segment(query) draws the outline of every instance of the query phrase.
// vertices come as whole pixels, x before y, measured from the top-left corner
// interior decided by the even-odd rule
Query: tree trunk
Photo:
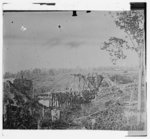
[[[146,130],[147,128],[146,122],[147,124],[146,117],[147,119],[146,110],[147,99],[146,96],[147,98],[146,93],[146,83],[145,64],[146,64],[145,61],[145,45],[144,45],[140,48],[142,48],[140,54],[140,58],[139,62],[140,60],[139,71],[139,78],[138,93],[138,120],[137,118],[138,125],[142,123],[144,123],[144,127],[143,127],[144,129],[142,130]]]
[[[139,125],[141,122],[141,101],[142,103],[141,98],[141,93],[142,89],[141,91],[142,85],[142,53],[140,50],[139,63],[139,71],[138,75],[139,73],[138,78],[138,104],[137,111],[138,109],[137,114],[137,124]]]
[[[143,53],[142,62],[143,60],[142,64],[143,72],[142,71],[143,75],[142,73],[143,79],[143,87],[142,85],[143,91],[142,89],[143,93],[143,96],[142,101],[143,99],[143,103],[142,107],[143,105],[142,109],[143,107],[142,114],[143,112],[142,116],[142,120],[144,123],[144,130],[147,130],[147,119],[146,121],[147,117],[147,114],[146,116],[147,110],[147,106],[146,108],[147,102],[146,87],[146,72],[145,74],[146,68],[146,61],[145,60],[146,56],[145,51],[146,53],[145,48],[145,44],[144,42],[143,49]]]

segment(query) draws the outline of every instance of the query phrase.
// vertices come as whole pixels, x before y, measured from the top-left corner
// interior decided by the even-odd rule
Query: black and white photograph
[[[146,84],[146,57],[145,34],[145,14],[143,9],[135,9],[127,11],[110,11],[90,10],[64,10],[34,11],[3,11],[3,96],[2,101],[3,105],[2,109],[3,129],[16,129],[53,130],[57,129],[66,130],[106,130],[129,131],[143,131],[147,130],[147,112],[146,107],[147,103]]]

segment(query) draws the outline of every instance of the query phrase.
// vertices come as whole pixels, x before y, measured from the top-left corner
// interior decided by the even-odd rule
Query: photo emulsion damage
[[[8,11],[3,11],[3,129],[68,129],[113,130],[135,131],[140,130],[146,130],[146,86],[145,79],[146,73],[145,66],[145,34],[144,25],[145,19],[143,10],[133,10],[129,11],[54,11],[26,11],[22,12]]]

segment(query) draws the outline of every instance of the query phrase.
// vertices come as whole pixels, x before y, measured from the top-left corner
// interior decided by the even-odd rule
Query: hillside
[[[36,95],[39,99],[38,103],[46,108],[42,123],[44,122],[43,120],[49,119],[49,123],[52,120],[50,114],[53,109],[57,109],[61,111],[61,120],[53,123],[56,123],[52,126],[51,124],[42,128],[51,128],[58,129],[62,128],[73,129],[92,129],[129,130],[143,129],[143,122],[141,125],[137,125],[137,90],[138,74],[136,70],[132,70],[130,71],[118,69],[113,71],[107,69],[103,70],[102,69],[86,70],[81,69],[79,70],[66,70],[64,69],[55,71],[56,70],[44,71],[38,70],[34,71],[26,72],[15,76],[19,78],[22,74],[23,78],[27,78],[32,81],[34,98]],[[40,96],[43,94],[44,96]],[[16,84],[17,87],[17,81]]]

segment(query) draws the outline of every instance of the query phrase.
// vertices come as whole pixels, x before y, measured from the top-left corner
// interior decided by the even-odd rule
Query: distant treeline
[[[36,68],[32,70],[22,70],[16,73],[6,72],[5,71],[4,78],[4,79],[9,78],[20,78],[24,77],[22,78],[32,79],[36,77],[36,78],[42,76],[46,75],[45,76],[49,75],[53,76],[59,73],[62,73],[72,71],[69,69],[53,69],[45,70],[37,68]]]

